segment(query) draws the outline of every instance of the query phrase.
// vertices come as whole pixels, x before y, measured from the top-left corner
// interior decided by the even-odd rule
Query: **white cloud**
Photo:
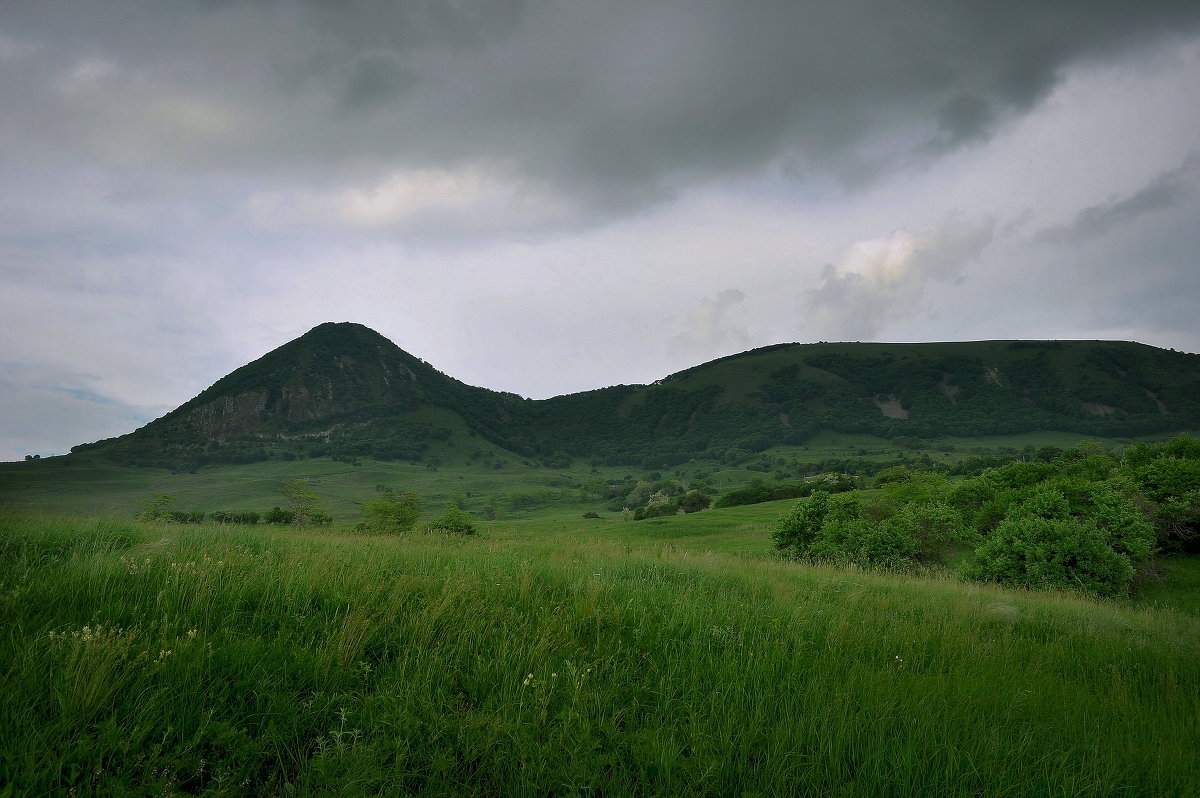
[[[962,280],[970,263],[977,259],[994,236],[995,222],[991,219],[970,223],[951,218],[939,225],[916,234],[902,229],[885,238],[858,241],[850,246],[840,265],[827,264],[821,272],[819,285],[806,293],[804,310],[808,329],[818,332],[821,339],[844,340],[872,339],[895,321],[922,315],[930,310],[926,294],[932,283]]]
[[[544,230],[568,221],[576,211],[565,198],[556,195],[549,187],[502,171],[475,164],[456,168],[417,168],[393,170],[381,178],[329,190],[272,190],[253,193],[242,204],[249,220],[269,228],[300,223],[355,230],[401,233],[431,240],[448,240]]]
[[[740,289],[730,288],[721,291],[713,297],[705,299],[686,314],[684,329],[671,338],[671,350],[673,355],[694,358],[699,363],[722,355],[736,353],[751,348],[751,338],[747,328],[741,320],[745,295]]]

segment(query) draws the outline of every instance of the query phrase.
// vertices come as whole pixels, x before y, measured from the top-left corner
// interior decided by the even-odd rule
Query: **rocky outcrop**
[[[222,440],[232,436],[248,434],[256,431],[267,418],[268,393],[265,389],[242,393],[237,395],[220,397],[209,403],[195,409],[185,418],[185,423],[197,432],[207,438]]]

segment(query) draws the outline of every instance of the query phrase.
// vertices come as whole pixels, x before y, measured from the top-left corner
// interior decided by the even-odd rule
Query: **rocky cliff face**
[[[268,394],[264,389],[231,396],[221,397],[188,413],[183,420],[184,424],[194,429],[206,438],[223,440],[231,436],[248,434],[254,431],[260,426],[266,415],[266,405]]]

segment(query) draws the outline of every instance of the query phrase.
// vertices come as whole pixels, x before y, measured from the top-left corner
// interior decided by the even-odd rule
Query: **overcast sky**
[[[186,401],[225,374],[325,321],[359,321],[463,382],[539,398],[620,383],[648,382],[709,359],[771,343],[828,340],[922,341],[1003,338],[1118,338],[1196,352],[1200,340],[1200,3],[1115,0],[845,0],[825,3],[790,0],[164,0],[39,2],[0,5],[0,402],[0,460],[65,452],[73,445],[124,433]]]

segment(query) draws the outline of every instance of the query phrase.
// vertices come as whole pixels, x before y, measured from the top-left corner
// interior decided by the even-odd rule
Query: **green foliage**
[[[807,500],[798,501],[787,514],[778,521],[771,535],[777,549],[787,556],[797,559],[809,556],[830,511],[831,497],[827,491],[815,491]]]
[[[359,524],[359,528],[395,534],[407,532],[414,528],[422,512],[420,498],[415,492],[409,491],[399,494],[390,489],[384,491],[380,496],[364,502],[362,507],[363,521]]]
[[[681,497],[678,502],[679,509],[686,513],[692,513],[708,509],[712,503],[712,497],[706,493],[699,490],[690,490]]]
[[[443,509],[443,513],[428,524],[427,531],[434,533],[439,533],[459,535],[471,535],[476,534],[477,530],[475,523],[470,514],[451,503],[447,503]]]
[[[868,566],[900,567],[910,563],[938,561],[954,547],[970,541],[972,536],[958,511],[944,501],[950,489],[944,476],[936,474],[906,474],[906,481],[886,481],[883,492],[864,501],[852,494],[831,495],[822,490],[799,502],[777,522],[773,535],[776,548],[791,558],[829,560]]]
[[[912,479],[913,473],[907,466],[898,465],[879,471],[874,477],[874,483],[877,488],[891,483],[902,482],[906,482]]]
[[[1134,563],[1130,555],[1120,550],[1130,548],[1087,516],[1074,515],[1065,494],[1051,486],[1040,490],[1008,514],[979,548],[963,573],[970,578],[1013,586],[1040,588],[1078,589],[1106,596],[1122,595],[1128,592],[1135,574]]]
[[[632,518],[637,521],[653,518],[672,516],[679,513],[680,509],[677,503],[669,501],[665,501],[657,503],[650,504],[637,508],[634,512]]]
[[[822,494],[798,504],[777,523],[773,536],[776,547],[789,557],[896,566],[909,562],[943,562],[964,546],[976,549],[963,570],[967,577],[1015,586],[1077,589],[1104,595],[1125,595],[1135,587],[1135,577],[1159,547],[1190,542],[1200,516],[1200,460],[1187,457],[1196,449],[1187,438],[1157,445],[1138,445],[1122,458],[1089,441],[1058,452],[1051,461],[1009,462],[954,484],[943,475],[896,468],[883,472],[876,482],[879,490],[860,504],[847,498],[835,515],[832,499]]]
[[[140,520],[157,520],[163,518],[167,512],[165,508],[177,500],[173,495],[159,493],[148,499],[142,500],[139,511],[135,516]]]
[[[264,523],[270,525],[287,525],[296,523],[296,515],[294,511],[282,509],[277,505],[264,515]]]
[[[164,511],[160,517],[169,523],[186,524],[198,524],[203,522],[205,515],[204,511],[172,511]]]
[[[833,517],[827,518],[811,548],[812,558],[852,563],[863,566],[901,566],[915,559],[920,551],[907,516],[897,515],[879,522],[870,522],[861,517]]]
[[[808,496],[817,491],[832,493],[854,490],[856,479],[848,473],[821,473],[801,481],[787,481],[772,483],[758,477],[744,487],[733,490],[717,498],[712,505],[718,508],[725,508]]]
[[[260,519],[260,514],[252,511],[214,511],[209,514],[209,519],[215,523],[228,524],[254,525],[258,523]]]
[[[292,523],[302,526],[309,524],[329,524],[333,518],[320,507],[321,497],[310,486],[306,480],[300,479],[288,479],[281,483],[279,490],[288,500],[292,517]]]

